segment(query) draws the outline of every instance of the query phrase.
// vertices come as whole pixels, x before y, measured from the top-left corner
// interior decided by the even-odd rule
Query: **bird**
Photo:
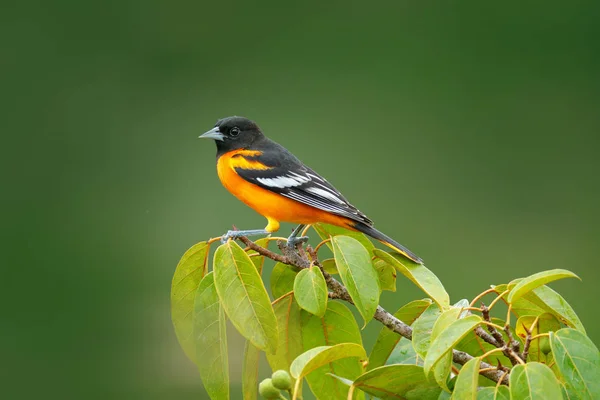
[[[372,220],[354,206],[324,178],[306,165],[284,147],[265,136],[260,127],[253,121],[244,117],[232,116],[218,120],[212,129],[199,136],[199,138],[215,140],[217,150],[217,173],[222,184],[233,195],[267,219],[267,226],[263,229],[241,230],[231,230],[222,236],[223,243],[230,239],[246,236],[268,235],[279,230],[281,221],[299,224],[287,239],[287,245],[293,247],[300,242],[305,242],[309,239],[304,236],[298,236],[306,226],[318,223],[324,223],[363,233],[379,241],[415,263],[423,264],[423,260],[410,250],[375,228]]]

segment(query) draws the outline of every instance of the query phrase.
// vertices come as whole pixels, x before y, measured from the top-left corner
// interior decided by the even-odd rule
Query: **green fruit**
[[[291,389],[292,385],[292,380],[288,372],[284,370],[277,370],[272,375],[272,383],[274,387],[283,390],[287,390]]]
[[[280,397],[280,391],[276,388],[273,385],[272,379],[268,378],[259,383],[259,391],[260,395],[267,399],[279,399]]]
[[[542,353],[546,355],[551,352],[550,342],[549,342],[548,338],[540,338],[540,349],[542,352]]]

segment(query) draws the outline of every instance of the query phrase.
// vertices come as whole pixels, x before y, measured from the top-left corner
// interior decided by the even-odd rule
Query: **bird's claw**
[[[221,243],[224,244],[230,239],[234,239],[240,236],[240,235],[236,234],[240,231],[236,231],[230,230],[228,232],[221,237]]]
[[[303,236],[299,237],[292,237],[288,238],[287,242],[287,246],[290,248],[294,248],[298,243],[304,243],[308,242],[309,238],[308,236]]]

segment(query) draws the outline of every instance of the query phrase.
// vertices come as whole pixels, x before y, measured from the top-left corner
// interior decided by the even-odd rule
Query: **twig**
[[[489,308],[483,304],[482,304],[481,308],[483,317],[486,322],[486,325],[489,331],[497,342],[496,347],[501,348],[504,354],[511,362],[513,366],[519,364],[519,359],[514,356],[514,349],[511,351],[508,346],[499,330],[503,330],[506,329],[491,323]]]
[[[271,259],[277,262],[290,265],[290,260],[286,257],[279,254],[273,252],[267,249],[257,245],[246,237],[239,237],[238,239],[251,249],[262,255]]]
[[[486,342],[496,347],[503,347],[501,346],[503,345],[496,341],[496,339],[492,336],[486,332],[485,332],[481,326],[478,326],[475,330],[476,335],[483,339]]]
[[[255,251],[275,261],[299,268],[306,268],[310,267],[311,263],[305,252],[300,253],[286,246],[282,241],[278,242],[278,246],[282,253],[281,255],[257,245],[246,237],[239,237],[238,239]],[[407,339],[412,340],[412,328],[408,325],[391,314],[379,305],[376,310],[373,318],[378,321],[391,330]],[[330,292],[328,296],[332,299],[339,299],[354,304],[347,290],[342,283],[338,281],[325,271],[322,271]],[[480,368],[486,370],[481,374],[494,381],[508,386],[508,372],[504,372],[481,360]],[[453,361],[458,364],[463,365],[475,357],[463,351],[453,350]],[[315,265],[319,265],[316,255],[312,250],[307,250],[308,254],[316,258],[312,260]]]
[[[530,346],[532,341],[531,332],[532,331],[528,330],[524,325],[524,328],[526,332],[526,339],[524,345],[523,352],[521,356],[524,361],[526,362],[528,357]]]
[[[537,317],[536,317],[530,328],[527,328],[523,323],[523,329],[525,330],[526,334],[526,338],[523,349],[523,353],[522,353],[521,357],[526,363],[528,356],[529,352],[531,343],[534,339],[544,335],[544,334],[532,336],[532,332],[534,331],[539,320],[539,316]]]
[[[503,346],[505,345],[504,339],[502,335],[495,327],[491,325],[487,325],[488,330],[500,345]],[[484,320],[491,323],[490,313],[489,312],[489,308],[484,304],[482,304],[481,307],[482,317],[483,315]]]
[[[512,334],[512,331],[510,330],[510,326],[511,325],[507,324],[504,328],[504,332],[505,332],[509,340],[508,346],[514,351],[518,353],[520,350],[520,343],[516,340]]]

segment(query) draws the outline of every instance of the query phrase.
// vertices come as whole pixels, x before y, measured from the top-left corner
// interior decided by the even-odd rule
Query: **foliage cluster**
[[[266,398],[302,398],[304,381],[317,399],[360,399],[366,396],[383,399],[600,399],[600,352],[587,336],[583,324],[563,297],[546,285],[555,280],[577,276],[566,270],[550,270],[487,289],[471,301],[463,300],[453,304],[439,279],[425,266],[413,263],[397,254],[377,249],[364,235],[324,225],[315,225],[314,229],[323,240],[315,248],[298,246],[292,250],[279,241],[280,254],[268,250],[269,243],[280,238],[266,238],[253,242],[241,237],[246,249],[231,240],[219,246],[214,253],[211,272],[208,267],[209,250],[215,239],[193,245],[183,256],[176,269],[172,286],[172,317],[178,339],[187,356],[196,363],[205,388],[212,399],[228,399],[230,395],[226,319],[246,338],[242,382],[243,399],[256,399],[259,393]],[[396,291],[397,271],[421,289],[427,297],[409,302],[392,315],[379,306],[381,291]],[[368,351],[364,348],[359,324],[346,304],[353,304],[360,315],[363,328],[372,318],[384,324],[373,348]],[[265,257],[278,261],[270,274],[270,296],[261,277]],[[258,367],[262,352],[275,374],[259,383]],[[327,245],[334,257],[319,261],[318,252]],[[503,302],[506,306],[502,313],[498,311]],[[481,301],[485,298],[491,299],[487,305]]]

